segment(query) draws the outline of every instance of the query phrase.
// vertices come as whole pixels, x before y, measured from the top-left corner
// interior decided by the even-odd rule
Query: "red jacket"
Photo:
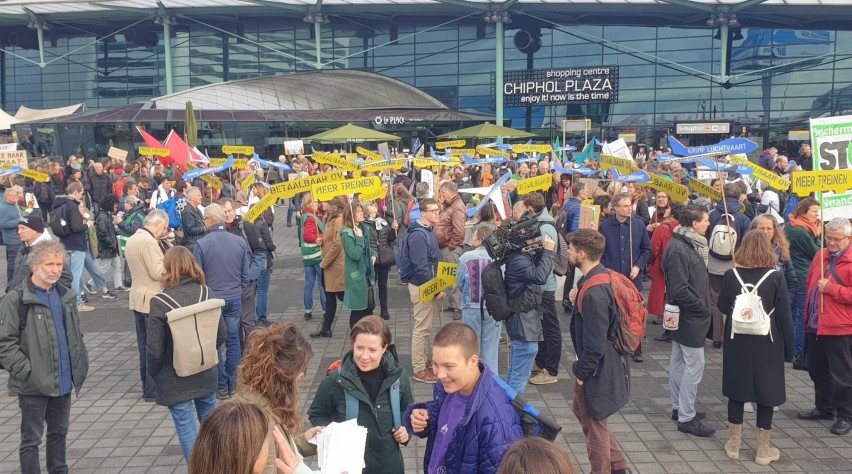
[[[302,239],[304,242],[314,244],[319,236],[319,233],[316,218],[308,217],[305,221],[304,229],[303,227],[302,232]],[[308,209],[302,209],[302,214],[314,214]]]
[[[844,284],[838,283],[829,269],[829,249],[822,249],[814,259],[808,274],[804,325],[807,329],[810,314],[808,310],[814,289],[817,285],[820,278],[820,259],[823,259],[823,268],[830,282],[825,288],[823,310],[819,315],[817,325],[817,335],[840,336],[852,335],[852,285],[852,248],[849,248],[836,264],[836,272]]]

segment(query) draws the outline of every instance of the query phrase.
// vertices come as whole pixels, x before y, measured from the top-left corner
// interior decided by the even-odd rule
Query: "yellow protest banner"
[[[325,183],[315,184],[312,187],[313,197],[319,201],[329,201],[335,197],[353,193],[359,193],[367,189],[381,186],[381,181],[379,177],[375,176],[353,179],[349,179]]]
[[[448,166],[453,164],[450,162],[440,162],[436,160],[432,159],[418,158],[413,159],[413,166],[420,168],[435,167]]]
[[[437,272],[437,276],[440,277],[451,280],[451,281],[455,282],[456,278],[456,272],[458,267],[458,263],[439,262]]]
[[[253,223],[272,205],[277,201],[278,197],[271,193],[268,193],[259,201],[253,205],[243,217],[243,220]]]
[[[361,171],[370,172],[380,172],[386,170],[390,168],[392,169],[399,170],[406,166],[408,160],[404,159],[395,159],[397,160],[392,160],[390,164],[389,164],[384,160],[369,163],[361,165]]]
[[[354,171],[358,170],[358,165],[345,159],[345,158],[339,155],[316,152],[312,156],[313,160],[319,163],[326,164],[349,171]]]
[[[209,175],[203,175],[202,174],[201,179],[206,182],[213,188],[219,190],[223,189],[223,185],[222,182],[213,176],[208,174]]]
[[[694,191],[715,201],[721,201],[721,193],[714,188],[700,181],[690,177],[690,185]]]
[[[482,146],[478,146],[475,148],[475,152],[483,155],[498,156],[502,156],[507,158],[511,158],[511,154],[506,151],[488,147]]]
[[[254,146],[244,146],[224,145],[222,148],[222,153],[230,155],[232,154],[250,155],[254,153]]]
[[[170,156],[170,150],[166,148],[141,147],[137,150],[140,155],[166,157]]]
[[[512,151],[516,153],[549,153],[554,150],[551,145],[547,144],[518,144],[512,146]]]
[[[549,189],[553,182],[553,178],[551,174],[544,175],[531,178],[523,179],[518,182],[517,191],[517,195],[525,195],[535,191],[543,191]]]
[[[381,155],[376,152],[371,151],[359,146],[360,147],[356,147],[356,152],[361,155],[372,159],[379,160],[383,160],[385,159]]]
[[[48,174],[29,169],[24,169],[19,175],[24,177],[32,179],[39,182],[48,182],[50,179]]]
[[[459,148],[455,148],[457,149],[451,149],[449,152],[451,156],[461,156],[462,154],[466,154],[471,156],[475,154],[475,149]]]
[[[252,173],[243,180],[241,188],[242,191],[247,192],[256,181],[257,179],[256,174]]]
[[[291,181],[276,184],[270,187],[270,194],[274,194],[279,199],[289,199],[297,194],[309,191],[314,184],[331,182],[344,179],[344,173],[340,170],[333,171]]]
[[[369,188],[360,192],[360,201],[362,202],[373,201],[387,197],[387,188],[381,185],[374,188]]]
[[[689,191],[687,187],[682,185],[677,184],[672,181],[667,180],[655,174],[649,173],[648,174],[652,180],[642,184],[657,190],[665,192],[672,200],[680,202],[688,202],[689,198]]]
[[[619,172],[628,174],[632,172],[634,168],[634,161],[610,155],[600,154],[600,164],[603,169],[610,172],[610,168],[615,167]]]
[[[243,158],[234,158],[232,168],[237,169],[244,169],[248,164],[249,159]],[[210,158],[210,165],[211,167],[223,165],[227,160],[227,158]]]
[[[450,278],[439,276],[420,286],[420,299],[422,303],[430,303],[438,294],[456,284],[455,277]]]
[[[456,148],[460,148],[466,146],[466,140],[454,140],[450,141],[437,142],[434,147],[437,149]]]
[[[801,171],[792,173],[792,192],[803,197],[815,192],[821,192],[830,191],[840,194],[852,188],[852,170],[848,169],[839,169],[835,170],[813,171]]]
[[[784,191],[790,188],[791,182],[788,180],[768,170],[753,163],[746,158],[736,155],[732,155],[729,162],[745,165],[752,169],[754,177],[767,183],[773,188]]]

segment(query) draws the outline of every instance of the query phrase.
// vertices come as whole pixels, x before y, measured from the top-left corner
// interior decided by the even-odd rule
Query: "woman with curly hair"
[[[319,432],[322,428],[313,428],[301,435],[302,419],[298,404],[298,382],[304,378],[309,362],[313,354],[310,344],[298,327],[291,322],[273,324],[265,328],[256,329],[250,337],[238,372],[237,391],[234,400],[253,403],[261,407],[271,426],[279,428],[296,453],[298,461],[294,474],[306,474],[314,472],[302,461],[302,456],[312,456],[316,454],[316,446],[306,442]],[[266,441],[268,454],[262,473],[269,474],[276,474],[275,459],[280,455],[272,434],[269,430]]]

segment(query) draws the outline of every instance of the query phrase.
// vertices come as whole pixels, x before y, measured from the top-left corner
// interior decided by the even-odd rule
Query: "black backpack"
[[[71,231],[69,215],[69,203],[63,203],[63,205],[59,206],[52,210],[51,214],[50,225],[51,230],[55,236],[60,237],[71,235]]]
[[[27,322],[27,306],[22,303],[22,291],[14,289],[16,290],[11,290],[3,297],[6,298],[11,297],[12,294],[17,292],[19,300],[18,305],[18,315],[19,319],[18,334],[19,338],[23,332],[26,326]],[[0,362],[0,370],[5,370],[5,369]],[[5,317],[0,319],[0,324],[2,321]]]
[[[505,288],[502,269],[499,263],[491,262],[486,265],[481,274],[482,297],[480,301],[480,311],[483,316],[486,308],[495,321],[504,321],[509,319],[512,313],[507,292]]]

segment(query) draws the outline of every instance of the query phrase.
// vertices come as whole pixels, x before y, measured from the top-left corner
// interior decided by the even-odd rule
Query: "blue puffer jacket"
[[[493,379],[491,370],[480,361],[479,366],[481,375],[472,393],[464,416],[458,425],[445,455],[447,474],[495,474],[506,452],[516,440],[523,436],[517,414],[508,400],[506,393]],[[438,427],[437,422],[442,404],[447,396],[440,381],[434,387],[434,400],[430,402],[411,404],[406,411],[403,420],[408,431],[422,438],[428,438],[423,464],[424,472],[427,471]],[[427,409],[430,422],[424,432],[415,434],[410,422],[411,412],[416,409]]]

